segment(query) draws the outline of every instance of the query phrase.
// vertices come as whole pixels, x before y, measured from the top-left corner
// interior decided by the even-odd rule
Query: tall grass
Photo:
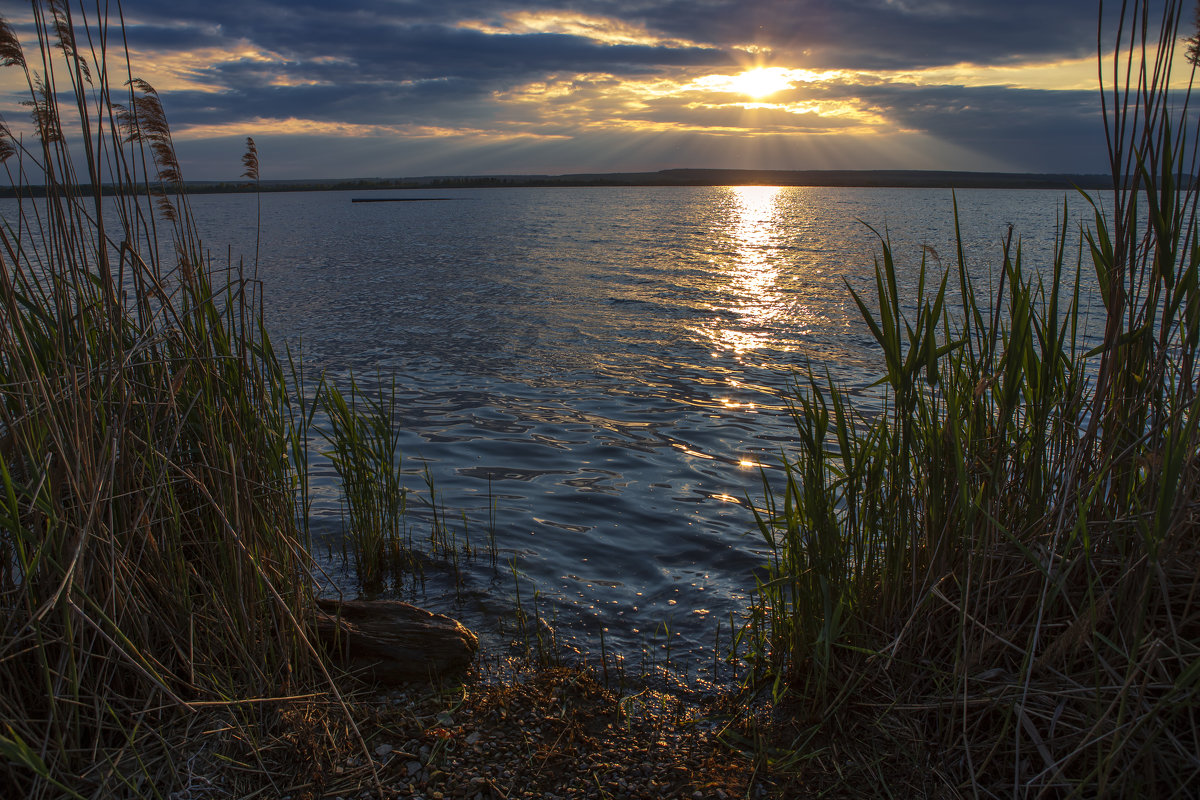
[[[336,748],[304,739],[315,728],[357,731],[320,650],[312,644],[316,566],[309,555],[310,463],[314,455],[333,464],[348,519],[347,540],[361,589],[376,594],[420,566],[406,525],[408,491],[402,484],[395,386],[371,394],[351,379],[347,388],[307,379],[301,359],[278,360],[264,324],[260,286],[242,264],[212,262],[192,220],[167,117],[155,89],[131,73],[123,35],[99,3],[93,18],[64,0],[32,3],[39,48],[28,57],[12,27],[0,17],[0,67],[23,75],[31,116],[24,128],[0,120],[0,158],[18,198],[0,228],[0,796],[166,796],[191,779],[199,750],[208,751],[207,769],[228,786],[219,764],[249,757],[238,769],[274,780],[257,749],[269,735],[329,755]],[[427,472],[431,554],[450,560],[459,581],[459,556],[474,557],[469,538],[459,546]],[[313,700],[299,729],[290,729],[280,706],[293,695]],[[259,183],[257,146],[248,138],[243,177]],[[317,781],[317,756],[299,767]],[[333,723],[316,707],[342,709]],[[313,436],[323,436],[327,447],[312,453]]]
[[[384,588],[386,573],[410,571],[413,567],[412,544],[407,538],[404,524],[408,495],[402,484],[398,429],[395,424],[395,396],[394,385],[390,394],[381,389],[377,397],[365,395],[351,377],[348,393],[333,385],[324,385],[318,399],[328,415],[329,429],[324,434],[329,447],[326,454],[338,474],[349,519],[348,544],[358,578],[367,593],[378,593]]]
[[[767,491],[757,522],[774,555],[742,637],[757,680],[798,711],[794,757],[839,734],[856,739],[868,778],[886,781],[874,760],[885,747],[892,762],[908,760],[912,774],[940,775],[955,789],[980,795],[1171,796],[1192,792],[1200,782],[1200,444],[1196,364],[1200,345],[1200,242],[1196,227],[1196,126],[1185,93],[1168,88],[1183,8],[1168,1],[1157,18],[1145,2],[1123,5],[1102,93],[1115,190],[1110,198],[1089,200],[1095,213],[1072,260],[1064,221],[1052,263],[1029,266],[1010,237],[1001,254],[996,292],[981,297],[970,278],[960,243],[957,267],[931,279],[922,263],[918,295],[905,298],[887,240],[875,268],[877,305],[853,294],[884,357],[888,410],[875,418],[857,414],[844,390],[811,374],[794,392],[797,446],[784,458],[785,484]],[[1084,255],[1099,284],[1105,323],[1097,348],[1084,348],[1081,288]],[[851,753],[838,768],[854,769]]]
[[[176,738],[202,710],[227,703],[234,728],[245,718],[235,700],[286,695],[315,685],[323,669],[306,636],[313,608],[311,566],[297,518],[294,416],[283,373],[263,328],[258,287],[236,265],[216,266],[208,259],[191,219],[165,114],[153,88],[129,73],[119,27],[60,1],[31,4],[40,48],[27,55],[9,23],[0,20],[0,63],[25,77],[31,122],[0,128],[0,155],[19,198],[0,231],[0,723],[0,794],[6,797],[150,795],[169,793],[186,774]],[[113,197],[102,197],[101,184],[111,184]]]

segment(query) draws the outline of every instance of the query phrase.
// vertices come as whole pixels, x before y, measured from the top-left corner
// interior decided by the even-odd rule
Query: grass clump
[[[1115,81],[1102,93],[1115,188],[1106,211],[1098,200],[1075,264],[1068,262],[1065,222],[1052,263],[1031,269],[1009,237],[993,296],[978,296],[963,260],[927,287],[924,264],[917,296],[904,299],[888,242],[876,267],[877,309],[854,294],[886,363],[887,411],[873,418],[857,414],[844,391],[810,375],[794,396],[798,445],[785,458],[786,483],[768,492],[757,522],[774,555],[742,637],[759,682],[791,709],[791,738],[769,755],[801,770],[819,763],[860,785],[930,789],[931,784],[978,795],[1171,796],[1192,791],[1200,779],[1200,401],[1196,369],[1200,336],[1200,245],[1196,224],[1196,138],[1185,93],[1169,88],[1182,8],[1171,1],[1156,20],[1144,2],[1122,6],[1111,69]],[[1104,325],[1095,342],[1084,343],[1083,252],[1097,278]]]
[[[399,587],[405,574],[422,568],[407,527],[408,491],[402,484],[394,384],[370,393],[352,380],[344,390],[321,377],[313,387],[297,359],[279,360],[264,326],[260,286],[243,264],[212,262],[191,217],[169,125],[157,92],[129,70],[120,24],[111,24],[102,3],[89,20],[82,4],[54,0],[31,4],[38,48],[28,56],[12,26],[0,17],[0,68],[20,73],[28,90],[29,122],[0,121],[0,157],[17,198],[5,209],[0,232],[0,797],[163,796],[197,787],[230,796],[282,788],[281,776],[299,772],[304,792],[319,790],[349,748],[359,747],[367,779],[379,777],[354,720],[363,709],[345,704],[314,635],[318,567],[309,555],[310,460],[329,458],[349,524],[346,539],[360,587],[369,595]],[[431,554],[458,563],[476,552],[449,529],[428,473]],[[243,175],[257,185],[260,170],[256,145],[248,139]],[[314,437],[327,445],[313,454]]]
[[[402,483],[398,428],[394,425],[395,391],[388,393],[381,390],[378,397],[364,395],[352,378],[348,393],[325,383],[317,399],[328,414],[328,431],[323,432],[329,447],[325,454],[333,465],[339,478],[349,525],[349,536],[345,539],[358,578],[365,592],[378,593],[383,589],[388,571],[402,574],[413,569],[412,547],[405,534],[407,495]]]
[[[312,691],[325,670],[311,645],[312,567],[298,518],[294,420],[284,378],[263,328],[256,283],[235,266],[218,268],[206,256],[179,188],[179,167],[161,104],[151,86],[124,72],[127,55],[107,49],[122,33],[101,14],[90,23],[64,1],[32,4],[40,51],[28,58],[11,26],[0,19],[0,64],[24,76],[32,115],[27,125],[0,128],[0,154],[18,197],[0,232],[0,721],[0,794],[7,797],[151,795],[169,793],[187,775],[179,742],[201,717],[219,715],[227,737],[252,742],[272,712],[271,705],[242,702]]]

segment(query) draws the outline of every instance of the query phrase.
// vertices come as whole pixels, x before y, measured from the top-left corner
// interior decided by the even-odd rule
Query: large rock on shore
[[[338,663],[352,671],[361,672],[383,684],[430,680],[462,670],[471,662],[478,647],[477,636],[456,620],[397,600],[363,600],[343,601],[318,599],[317,638]]]

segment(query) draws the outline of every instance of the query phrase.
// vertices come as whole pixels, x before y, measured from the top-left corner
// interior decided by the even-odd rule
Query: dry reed
[[[31,59],[8,23],[0,20],[0,64],[23,75],[29,92],[30,124],[23,135],[6,123],[0,135],[7,172],[18,197],[0,229],[0,715],[0,795],[10,797],[165,795],[190,779],[184,742],[220,749],[266,735],[275,704],[245,702],[320,691],[336,693],[307,636],[313,607],[312,567],[298,520],[295,414],[281,369],[262,327],[259,288],[234,265],[215,267],[200,244],[180,183],[179,165],[160,99],[150,84],[126,73],[127,55],[107,49],[122,33],[101,12],[89,23],[65,1],[32,4],[39,49]],[[218,732],[200,736],[219,717]]]

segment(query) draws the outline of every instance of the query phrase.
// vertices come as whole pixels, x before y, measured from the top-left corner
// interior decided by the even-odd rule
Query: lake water
[[[720,622],[739,617],[765,554],[746,503],[761,497],[760,463],[769,469],[794,436],[783,400],[794,377],[809,364],[855,387],[865,407],[878,401],[864,388],[878,376],[879,357],[844,284],[870,292],[879,239],[864,223],[889,234],[912,286],[924,244],[933,267],[954,265],[954,223],[950,190],[716,187],[712,188],[572,188],[268,194],[262,197],[260,276],[276,341],[302,341],[305,363],[334,377],[393,375],[398,385],[405,467],[428,465],[442,502],[482,540],[493,516],[501,562],[498,572],[486,558],[467,565],[462,600],[434,576],[420,601],[464,618],[487,633],[512,604],[516,561],[526,603],[536,587],[539,606],[565,644],[592,650],[603,627],[607,646],[631,657],[670,638],[673,653],[704,663]],[[1009,224],[1022,240],[1026,261],[1045,263],[1051,251],[1064,192],[967,190],[957,193],[968,263],[982,281],[996,268]],[[210,248],[253,256],[256,201],[252,196],[206,195],[193,198],[195,216]],[[314,532],[325,543],[340,537],[341,521],[328,467],[319,473]],[[352,204],[351,197],[440,197],[430,202]],[[333,580],[353,586],[332,560]],[[1084,209],[1083,198],[1068,198],[1073,213]]]

